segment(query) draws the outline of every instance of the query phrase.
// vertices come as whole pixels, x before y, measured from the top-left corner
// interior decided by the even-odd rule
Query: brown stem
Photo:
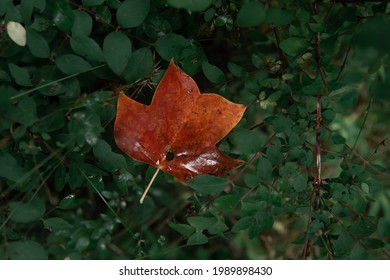
[[[323,243],[328,255],[331,260],[333,260],[332,253],[328,247],[326,242],[323,237],[321,233],[319,236]]]

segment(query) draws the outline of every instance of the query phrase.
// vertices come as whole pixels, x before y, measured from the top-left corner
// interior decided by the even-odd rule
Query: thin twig
[[[333,260],[332,253],[328,247],[325,240],[324,241],[323,237],[321,233],[319,236],[323,243],[328,255],[331,260]]]
[[[361,126],[359,130],[359,132],[356,138],[353,147],[352,145],[352,149],[355,149],[356,146],[359,138],[360,138],[361,133],[366,122],[368,114],[369,113],[373,98],[371,98],[369,104],[368,104],[364,114],[364,118]]]
[[[348,48],[342,64],[341,66],[338,74],[336,80],[340,80],[339,79],[345,67],[347,60],[348,57],[351,49],[351,46],[348,47]]]
[[[364,164],[368,166],[377,173],[385,178],[390,179],[390,175],[384,173],[378,169],[374,166],[367,160],[357,152],[352,147],[347,144],[344,145],[356,156],[363,161]]]

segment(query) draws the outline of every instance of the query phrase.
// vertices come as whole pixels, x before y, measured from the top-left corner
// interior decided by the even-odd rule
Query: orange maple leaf
[[[144,162],[154,166],[172,175],[181,181],[184,182],[196,176],[205,174],[222,175],[244,163],[229,157],[219,150],[216,145],[241,119],[246,108],[244,105],[236,104],[231,102],[217,94],[201,94],[194,80],[177,68],[171,59],[168,69],[156,89],[151,105],[144,105],[128,97],[122,92],[118,96],[116,121],[114,127],[114,135],[117,146],[129,156],[135,160]]]

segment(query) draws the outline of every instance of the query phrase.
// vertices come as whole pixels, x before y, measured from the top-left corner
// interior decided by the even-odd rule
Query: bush
[[[0,3],[1,28],[0,39],[0,204],[2,209],[0,259],[286,259],[376,259],[389,258],[390,217],[387,131],[389,74],[390,27],[388,3],[345,1],[248,1],[204,0],[200,1],[150,0],[15,1],[7,0]],[[246,165],[221,178],[205,174],[185,186],[169,175],[160,173],[144,203],[137,202],[155,170],[147,165],[130,159],[116,147],[112,134],[118,89],[125,89],[131,97],[147,105],[171,58],[197,82],[202,92],[215,92],[234,102],[247,105],[248,109],[242,121],[218,146],[230,156],[246,161]],[[208,191],[218,186],[218,193]],[[26,46],[22,40],[26,30]]]

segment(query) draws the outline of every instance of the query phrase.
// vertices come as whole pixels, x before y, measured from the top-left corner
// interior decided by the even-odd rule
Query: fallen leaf
[[[114,135],[117,146],[134,160],[141,161],[154,166],[172,175],[181,181],[184,182],[196,176],[205,174],[222,175],[243,164],[243,161],[233,159],[219,150],[216,145],[241,119],[246,108],[244,105],[236,104],[231,102],[217,94],[201,94],[194,80],[179,70],[172,60],[164,76],[158,86],[152,100],[151,105],[144,105],[128,97],[121,91],[118,97],[116,119],[114,129]]]

